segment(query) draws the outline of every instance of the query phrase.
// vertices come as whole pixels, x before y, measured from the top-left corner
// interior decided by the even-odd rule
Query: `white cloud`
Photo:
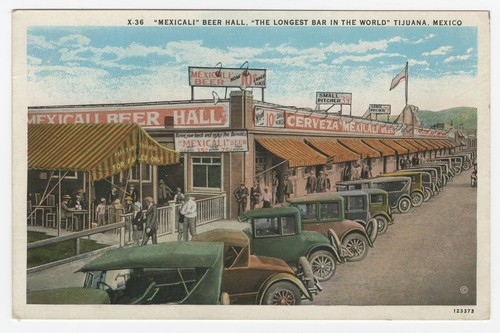
[[[351,55],[345,56],[341,56],[337,58],[332,61],[332,64],[341,64],[347,61],[360,62],[368,62],[374,59],[384,57],[404,57],[400,54],[396,54],[398,53],[393,54],[385,53],[378,53],[376,54],[370,54],[359,56]]]
[[[464,61],[470,59],[471,55],[469,54],[464,55],[452,56],[451,56],[445,59],[443,62],[446,63],[457,61]]]
[[[415,44],[420,44],[428,40],[435,38],[438,35],[436,34],[430,34],[426,36],[425,37],[418,40],[412,43]]]
[[[442,46],[430,52],[426,52],[422,53],[422,56],[428,56],[441,55],[445,55],[450,52],[453,48],[452,46]]]
[[[55,49],[56,45],[55,44],[46,40],[45,36],[40,36],[28,34],[28,45],[36,47],[42,49]]]

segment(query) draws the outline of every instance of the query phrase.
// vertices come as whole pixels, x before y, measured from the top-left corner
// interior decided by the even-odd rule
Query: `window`
[[[307,220],[316,219],[316,203],[305,203],[303,204],[298,204],[297,207],[299,209],[301,216],[303,220]]]
[[[320,219],[326,219],[338,217],[339,213],[339,202],[328,202],[326,203],[320,203]]]
[[[193,187],[204,188],[222,188],[221,177],[221,158],[209,157],[197,157],[192,159]]]
[[[77,171],[61,171],[61,175],[63,178],[64,179],[71,179],[75,180],[78,179],[78,175]],[[59,172],[53,172],[52,178],[58,179],[59,177]]]
[[[265,217],[263,218],[258,218],[254,219],[255,235],[257,237],[264,237],[275,236],[280,234],[279,229],[279,224],[278,217]]]
[[[365,197],[363,196],[352,196],[347,199],[347,201],[349,205],[349,209],[350,211],[357,210],[365,210],[366,208],[365,201]]]
[[[129,180],[132,181],[140,181],[141,179],[141,172],[142,174],[142,181],[145,182],[151,182],[152,178],[151,176],[152,174],[151,169],[152,169],[151,165],[137,164],[129,170]]]
[[[285,216],[281,217],[282,229],[282,234],[285,235],[292,235],[297,233],[296,230],[296,223],[294,214],[289,216]]]
[[[382,204],[384,201],[384,196],[381,194],[372,194],[371,197],[371,203],[376,204]]]

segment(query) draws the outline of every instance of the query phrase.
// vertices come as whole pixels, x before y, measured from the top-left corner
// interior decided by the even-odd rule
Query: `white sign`
[[[226,131],[222,132],[214,132],[180,133],[175,133],[175,150],[178,152],[188,152],[192,153],[196,152],[200,152],[204,153],[209,152],[244,152],[248,151],[248,137],[246,131]]]
[[[369,112],[375,114],[391,114],[391,105],[387,104],[370,104],[369,107]]]
[[[254,117],[255,127],[265,127],[284,128],[285,124],[285,120],[284,111],[264,108],[259,108],[255,108]]]
[[[330,92],[317,92],[316,95],[316,104],[318,105],[322,105],[326,104],[331,105],[351,105],[352,101],[352,93]]]
[[[189,82],[190,86],[219,87],[264,88],[266,87],[266,70],[264,69],[227,68],[211,67],[189,67]]]

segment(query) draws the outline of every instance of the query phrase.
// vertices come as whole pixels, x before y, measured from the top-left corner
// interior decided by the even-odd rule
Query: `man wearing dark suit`
[[[158,223],[157,208],[154,203],[153,198],[147,196],[144,200],[147,206],[147,210],[145,214],[145,223],[144,234],[143,238],[142,245],[146,245],[150,237],[151,237],[153,244],[157,244],[157,231]]]

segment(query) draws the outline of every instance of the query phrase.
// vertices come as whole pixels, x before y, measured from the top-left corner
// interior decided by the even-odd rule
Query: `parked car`
[[[423,171],[428,172],[431,174],[432,179],[436,186],[436,187],[433,194],[438,195],[440,191],[442,191],[444,187],[443,175],[441,166],[437,165],[425,164],[420,164],[420,165],[408,168],[408,170],[419,170]]]
[[[304,230],[316,231],[328,235],[331,229],[337,235],[343,246],[350,254],[346,261],[360,261],[367,255],[369,248],[373,246],[373,242],[378,232],[377,228],[370,228],[368,223],[368,232],[363,224],[350,220],[345,217],[345,204],[344,198],[336,193],[323,193],[291,198],[287,200],[289,204],[299,209]],[[365,208],[365,215],[368,210]]]
[[[428,201],[432,195],[432,185],[431,176],[428,172],[416,171],[408,169],[403,169],[405,170],[401,170],[389,173],[379,175],[380,177],[393,176],[403,176],[410,177],[412,181],[410,188],[410,195],[412,198],[412,206],[417,207],[421,205],[424,201]]]
[[[473,163],[474,159],[473,154],[472,152],[461,152],[453,155],[454,156],[458,156],[463,158],[462,171],[466,171],[473,167]]]
[[[251,255],[250,238],[241,230],[215,229],[193,236],[192,240],[196,242],[224,242],[224,267],[222,289],[228,293],[231,304],[263,304],[286,305],[297,305],[301,303],[301,299],[313,300],[313,298],[321,289],[309,263],[305,257],[300,257],[295,264],[298,273],[295,273],[283,260],[264,256]]]
[[[456,164],[455,160],[449,157],[441,157],[442,156],[429,161],[431,162],[442,162],[446,163],[448,167],[448,171],[449,179],[454,178],[452,177],[456,176],[461,173],[461,167]]]
[[[452,174],[454,173],[449,170],[448,165],[446,162],[442,161],[429,161],[423,164],[420,164],[421,167],[428,167],[439,168],[441,176],[441,184],[442,182],[441,188],[442,188],[447,185],[448,181],[455,176]]]
[[[377,221],[378,230],[378,234],[384,234],[387,230],[389,225],[391,225],[394,223],[394,219],[391,208],[389,204],[389,196],[387,192],[383,190],[375,188],[366,188],[361,191],[368,193],[369,203],[369,208],[371,216]]]
[[[387,192],[391,209],[398,209],[399,212],[403,214],[407,213],[412,208],[412,199],[410,195],[411,178],[407,177],[387,177],[382,177],[359,180],[337,182],[336,187],[337,191],[343,191],[353,189],[378,188]]]
[[[424,201],[428,201],[433,195],[438,195],[441,189],[440,185],[441,183],[440,178],[438,175],[437,167],[435,168],[428,167],[422,166],[414,166],[416,167],[411,167],[405,170],[411,171],[424,172],[429,173],[430,177],[430,181],[426,181],[426,175],[424,175],[424,185],[426,188],[426,196],[424,197]]]
[[[321,233],[313,231],[307,231],[303,229],[303,224],[300,212],[296,207],[277,207],[275,208],[265,208],[247,211],[238,217],[240,221],[249,223],[249,228],[244,230],[250,240],[250,248],[251,254],[273,257],[282,259],[290,265],[296,265],[300,257],[306,257],[310,264],[314,275],[320,282],[331,279],[334,275],[337,266],[336,261],[341,262],[345,261],[345,257],[342,253],[342,249],[335,248],[332,243],[329,237]]]
[[[363,225],[373,243],[374,242],[378,234],[379,229],[377,225],[377,221],[372,217],[370,209],[370,199],[369,195],[365,191],[357,190],[352,190],[348,191],[337,192],[344,200],[344,218],[355,221]],[[376,225],[377,227],[373,229]]]

